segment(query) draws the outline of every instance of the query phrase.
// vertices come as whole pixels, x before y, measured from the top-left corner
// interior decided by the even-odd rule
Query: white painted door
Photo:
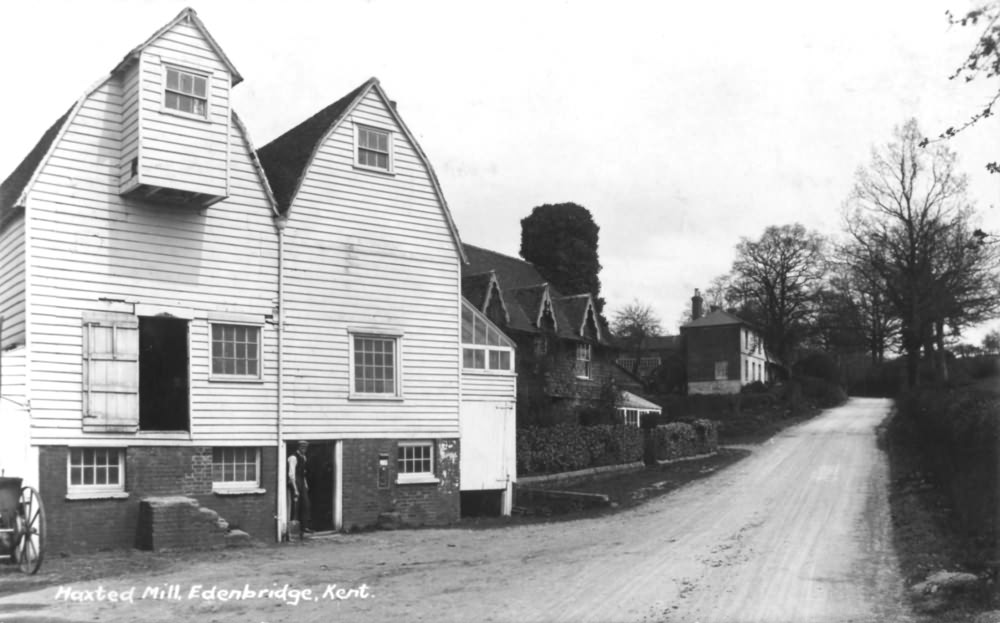
[[[516,480],[514,407],[512,403],[500,401],[477,402],[463,401],[461,409],[460,490],[468,491],[505,489]]]

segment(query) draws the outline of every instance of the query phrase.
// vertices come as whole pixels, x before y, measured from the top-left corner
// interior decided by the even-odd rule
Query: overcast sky
[[[871,147],[887,142],[894,127],[915,116],[926,133],[935,134],[980,110],[997,84],[950,82],[947,78],[971,48],[976,30],[949,27],[944,11],[968,9],[967,0],[804,1],[626,2],[315,1],[38,1],[0,3],[0,64],[5,84],[0,123],[0,179],[6,177],[56,118],[127,53],[190,4],[246,80],[234,90],[234,105],[259,147],[375,75],[432,161],[464,241],[517,256],[521,221],[535,205],[572,201],[589,208],[599,226],[602,291],[611,312],[637,298],[652,305],[671,333],[694,291],[729,269],[740,237],[758,237],[766,226],[799,222],[830,235],[840,231],[840,207],[850,191],[855,170],[869,160]],[[995,117],[951,141],[988,230],[1000,232],[1000,176],[986,174],[984,163],[1000,158],[1000,124]]]

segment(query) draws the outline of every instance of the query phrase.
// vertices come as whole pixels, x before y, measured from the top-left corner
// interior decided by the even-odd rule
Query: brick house
[[[615,364],[619,351],[598,315],[591,294],[564,295],[546,281],[532,264],[523,260],[467,244],[465,250],[469,262],[463,268],[462,289],[465,299],[498,326],[517,345],[517,395],[518,425],[526,425],[556,421],[576,421],[580,412],[600,408],[617,399],[621,389],[642,390],[637,381]]]
[[[460,450],[468,433],[473,456],[513,458],[513,431],[504,427],[514,396],[514,367],[482,384],[463,381],[462,245],[430,163],[375,78],[371,79],[257,152],[230,104],[230,93],[243,79],[192,9],[186,9],[131,52],[47,130],[36,146],[0,186],[0,420],[0,469],[38,488],[46,504],[50,552],[141,546],[156,548],[217,545],[228,524],[264,541],[282,537],[287,525],[285,457],[294,441],[310,439],[314,528],[331,530],[375,524],[384,515],[408,524],[440,524],[457,520],[460,509]],[[500,490],[500,506],[516,474],[506,464],[478,472],[477,490]]]
[[[738,393],[742,387],[754,382],[768,383],[775,380],[779,365],[778,360],[766,349],[762,333],[754,325],[731,313],[718,309],[713,309],[705,316],[701,315],[701,295],[696,291],[692,301],[692,320],[680,327],[683,345],[688,394],[725,394]]]

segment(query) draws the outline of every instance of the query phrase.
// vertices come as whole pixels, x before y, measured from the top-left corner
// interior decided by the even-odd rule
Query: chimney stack
[[[702,309],[703,301],[699,289],[695,289],[694,295],[691,299],[692,304],[691,313],[692,321],[698,320],[702,315]]]

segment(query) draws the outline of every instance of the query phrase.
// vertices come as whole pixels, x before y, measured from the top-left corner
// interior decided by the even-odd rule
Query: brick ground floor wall
[[[125,450],[125,487],[128,497],[123,499],[67,499],[67,457],[70,449],[65,446],[42,446],[39,450],[40,493],[45,507],[47,528],[46,550],[50,554],[132,548],[136,543],[140,500],[149,496],[186,496],[196,499],[200,505],[215,511],[233,527],[248,532],[253,539],[265,542],[274,541],[275,535],[276,485],[276,451],[274,447],[261,447],[260,469],[261,487],[266,492],[240,495],[223,495],[212,492],[212,447],[130,447]]]
[[[375,526],[383,513],[398,513],[400,522],[406,526],[443,525],[458,521],[460,514],[459,468],[459,441],[455,439],[435,440],[434,451],[436,483],[407,484],[397,483],[397,450],[399,442],[410,440],[386,439],[344,440],[342,456],[343,496],[343,527],[347,530]],[[379,472],[380,457],[388,459],[388,472],[380,485]]]

